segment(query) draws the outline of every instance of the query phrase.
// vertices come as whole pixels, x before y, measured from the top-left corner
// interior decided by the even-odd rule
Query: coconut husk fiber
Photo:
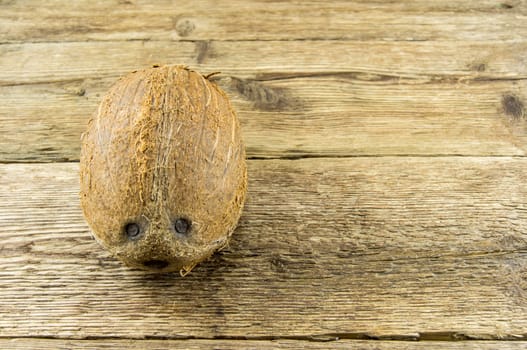
[[[108,91],[82,137],[82,147],[80,165],[80,197],[83,213],[96,239],[116,257],[129,266],[155,272],[179,271],[185,275],[198,263],[226,245],[238,222],[246,196],[247,180],[245,153],[238,120],[226,94],[217,86],[198,73],[183,66],[162,66],[133,72],[119,79]]]

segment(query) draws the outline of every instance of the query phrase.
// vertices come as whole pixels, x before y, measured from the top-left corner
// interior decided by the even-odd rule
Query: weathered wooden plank
[[[89,235],[78,205],[77,163],[0,165],[0,337],[34,336],[77,337],[99,336],[120,337],[308,336],[331,334],[363,334],[386,337],[452,332],[464,337],[492,339],[523,339],[527,328],[526,280],[527,260],[526,159],[501,157],[360,158],[249,161],[250,192],[248,203],[240,225],[229,248],[198,267],[184,279],[176,275],[150,276],[125,268],[105,253]]]
[[[386,82],[382,77],[370,75],[366,78],[359,75],[345,73],[323,76],[288,78],[265,81],[226,76],[216,81],[229,93],[239,116],[249,157],[349,156],[349,155],[524,155],[527,149],[527,134],[524,103],[527,99],[527,81],[440,81],[390,78]],[[115,80],[110,78],[43,84],[0,87],[0,94],[4,99],[0,109],[0,160],[4,162],[78,160],[80,147],[80,136],[105,91]]]
[[[290,40],[312,38],[333,38],[355,40],[402,40],[406,41],[439,40],[508,40],[523,39],[527,30],[526,19],[526,1],[472,1],[432,3],[420,0],[402,3],[387,2],[307,1],[297,2],[241,1],[230,1],[219,6],[214,0],[195,2],[181,2],[165,1],[152,4],[133,1],[108,2],[104,1],[78,1],[74,3],[64,1],[36,2],[2,1],[0,15],[1,40],[5,42],[28,41],[142,40],[209,40]],[[34,15],[34,8],[38,9],[38,16]]]
[[[527,70],[524,60],[527,49],[525,41],[506,43],[449,42],[399,43],[374,42],[356,43],[334,41],[284,42],[236,42],[101,42],[0,45],[0,63],[4,68],[0,74],[0,94],[5,98],[0,110],[0,132],[5,136],[0,142],[0,160],[5,161],[57,161],[78,159],[80,134],[102,94],[118,75],[152,62],[187,62],[206,72],[222,70],[225,76],[235,78],[219,80],[222,86],[231,92],[245,128],[249,157],[269,157],[315,155],[413,154],[520,155],[525,154],[525,81]],[[421,84],[429,85],[422,90]]]
[[[194,350],[201,349],[229,350],[234,349],[322,349],[358,349],[371,350],[398,349],[411,350],[437,348],[450,350],[465,349],[475,349],[490,350],[501,349],[505,350],[523,348],[527,347],[527,342],[519,341],[512,342],[504,341],[464,341],[450,342],[428,341],[424,342],[406,341],[347,340],[341,340],[329,342],[325,342],[290,340],[202,340],[198,339],[186,340],[127,340],[123,339],[93,340],[32,339],[20,338],[16,339],[0,339],[0,345],[1,349],[20,350],[24,349],[33,350],[82,349],[86,350],[119,349],[147,349],[151,350],[182,349]]]
[[[283,42],[279,41],[210,41],[182,42],[160,41],[142,42],[138,41],[31,43],[0,45],[0,85],[32,84],[117,77],[130,71],[155,64],[185,64],[205,72],[221,71],[225,74],[246,78],[270,79],[290,76],[344,73],[352,73],[363,78],[405,79],[412,78],[417,80],[438,79],[460,80],[521,79],[527,78],[525,59],[527,52],[527,43],[525,39],[512,42],[495,41],[491,42],[461,41],[433,42],[395,42],[367,41],[361,42],[334,40],[322,41],[311,40]]]

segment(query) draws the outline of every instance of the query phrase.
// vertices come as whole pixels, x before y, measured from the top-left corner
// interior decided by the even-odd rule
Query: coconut
[[[241,137],[239,122],[226,94],[215,84],[196,72],[182,66],[155,67],[133,72],[119,79],[103,98],[95,115],[89,122],[87,131],[83,134],[80,164],[80,198],[82,210],[95,238],[116,257],[129,266],[155,272],[180,271],[184,276],[198,263],[209,257],[216,251],[225,247],[238,222],[246,196],[247,176],[244,148]]]

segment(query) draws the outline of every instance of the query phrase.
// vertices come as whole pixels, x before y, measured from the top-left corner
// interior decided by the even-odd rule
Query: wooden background
[[[68,1],[0,0],[0,349],[53,349],[274,348],[340,349],[511,348],[527,342],[527,0],[292,1]],[[205,74],[221,70],[215,80],[230,95],[241,120],[249,161],[250,192],[244,215],[229,247],[182,278],[176,274],[156,276],[128,269],[109,256],[91,237],[78,205],[78,162],[81,134],[106,89],[121,75],[152,64],[185,64]]]

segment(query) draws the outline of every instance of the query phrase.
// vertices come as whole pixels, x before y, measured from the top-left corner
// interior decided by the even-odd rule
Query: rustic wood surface
[[[527,51],[527,0],[308,1],[158,1],[147,4],[139,1],[32,1],[0,0],[0,257],[0,349],[143,348],[347,349],[498,348],[526,347],[527,336]],[[250,180],[249,201],[229,247],[198,267],[187,277],[146,275],[126,268],[108,255],[93,239],[78,207],[78,160],[81,134],[105,91],[122,74],[135,69],[163,63],[188,65],[204,73],[222,72],[213,78],[229,94],[239,115],[247,147]]]
[[[79,160],[79,136],[103,94],[118,76],[149,63],[162,62],[183,62],[206,73],[222,70],[216,80],[232,97],[243,127],[249,157],[383,155],[526,155],[525,125],[519,121],[526,115],[523,102],[527,97],[527,75],[525,68],[527,41],[516,43],[491,42],[485,45],[480,43],[438,42],[408,43],[320,41],[266,42],[264,46],[257,42],[98,42],[0,45],[0,64],[7,69],[0,71],[0,93],[7,98],[0,112],[3,122],[0,126],[0,161],[52,161]]]

